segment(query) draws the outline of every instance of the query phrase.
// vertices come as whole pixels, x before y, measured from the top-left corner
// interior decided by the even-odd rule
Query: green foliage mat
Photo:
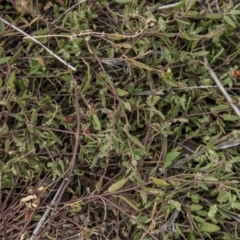
[[[63,239],[131,239],[135,240],[166,239],[220,239],[231,240],[240,239],[240,200],[239,181],[240,163],[239,148],[240,140],[238,107],[240,102],[239,70],[240,36],[240,5],[235,1],[218,0],[188,1],[183,0],[177,3],[170,1],[131,0],[41,1],[0,1],[0,139],[1,143],[0,178],[1,189],[0,196],[1,211],[0,238],[5,239]],[[50,213],[34,236],[33,232],[45,212],[50,208]],[[56,201],[52,201],[58,189],[62,190]],[[221,85],[227,96],[222,91],[217,84]]]

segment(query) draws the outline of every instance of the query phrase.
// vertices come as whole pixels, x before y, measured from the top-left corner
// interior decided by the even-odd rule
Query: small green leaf
[[[211,111],[220,111],[229,109],[229,106],[227,105],[219,105],[217,106],[216,106],[212,108],[211,107]]]
[[[34,109],[32,110],[31,121],[30,119],[31,124],[35,124],[35,123],[37,119],[37,113],[36,109]]]
[[[172,165],[173,160],[175,160],[180,154],[180,152],[178,152],[175,150],[174,150],[171,152],[166,154],[165,160],[164,163],[164,168],[166,168]]]
[[[144,192],[148,195],[153,195],[164,196],[164,191],[161,190],[156,188],[144,188]]]
[[[20,56],[22,51],[23,47],[21,46],[14,55],[14,57],[13,55],[10,61],[10,65],[11,64],[17,63],[16,62]]]
[[[103,177],[100,177],[99,181],[97,182],[95,186],[96,186],[96,189],[98,193],[100,192],[102,187],[103,181]]]
[[[90,167],[89,166],[90,169],[94,167],[96,164],[99,158],[97,154],[93,159]]]
[[[196,221],[196,222],[200,223],[200,224],[205,222],[206,220],[205,219],[198,216],[194,216],[194,218]]]
[[[29,167],[35,169],[39,169],[39,164],[36,160],[32,159],[28,160]]]
[[[240,15],[240,10],[231,10],[229,14],[232,15]]]
[[[204,183],[200,182],[199,181],[198,186],[207,191],[208,191],[208,188]]]
[[[101,124],[99,120],[99,119],[96,114],[94,114],[92,115],[93,121],[93,123],[96,130],[101,130]]]
[[[163,180],[159,178],[153,177],[151,178],[150,178],[156,185],[161,186],[169,186],[169,184]]]
[[[178,86],[177,82],[171,79],[167,78],[163,78],[163,81],[167,84],[172,87],[178,87]]]
[[[215,218],[218,208],[216,204],[213,204],[210,208],[208,213],[208,217],[211,218]]]
[[[240,203],[238,202],[239,203],[235,202],[231,204],[232,208],[235,209],[240,210]]]
[[[191,34],[187,32],[183,32],[182,34],[184,39],[189,40],[189,41],[198,40],[202,38],[201,36]]]
[[[206,16],[206,18],[213,19],[222,19],[222,14],[220,13],[207,13]]]
[[[236,240],[236,238],[234,234],[228,233],[226,233],[224,234],[222,239],[227,240]]]
[[[178,152],[174,150],[174,151],[171,152],[166,154],[166,161],[172,161],[176,159],[180,154],[180,152]]]
[[[236,26],[234,22],[233,21],[229,16],[225,15],[224,18],[224,19],[228,24],[234,28],[236,28]]]
[[[118,195],[120,196],[115,196],[121,199],[125,202],[131,207],[135,210],[138,211],[140,210],[138,208],[136,202],[125,196],[124,196]]]
[[[0,64],[3,64],[7,62],[11,57],[4,57],[0,58]]]
[[[145,148],[141,142],[134,136],[128,133],[127,136],[128,134],[128,136],[131,140],[133,142],[140,147],[140,148],[145,149]]]
[[[123,104],[124,108],[130,112],[132,111],[132,110],[131,106],[129,102],[123,102]]]
[[[14,83],[16,78],[15,71],[13,71],[10,76],[7,82],[7,88],[12,90],[12,88],[13,90],[15,86]]]
[[[210,223],[204,222],[202,222],[198,225],[200,225],[199,228],[201,231],[209,233],[216,232],[220,230],[220,228],[216,225]]]
[[[190,210],[193,211],[198,211],[202,209],[203,207],[200,205],[196,204],[192,204],[191,206],[190,204]]]
[[[239,117],[234,115],[228,114],[223,114],[221,117],[226,121],[230,121],[234,122],[240,119],[239,118]]]
[[[124,96],[128,95],[128,92],[122,89],[118,88],[116,89],[118,96]]]
[[[141,198],[143,203],[146,204],[147,202],[147,196],[146,192],[142,191],[139,191]]]
[[[127,180],[125,178],[123,179],[122,179],[113,184],[109,187],[108,192],[113,193],[111,192],[115,192],[122,188],[126,183]]]
[[[209,51],[201,51],[193,53],[195,56],[199,56],[199,57],[203,56],[207,56],[209,53]]]
[[[205,181],[216,182],[220,181],[216,178],[211,176],[207,176],[202,179]]]

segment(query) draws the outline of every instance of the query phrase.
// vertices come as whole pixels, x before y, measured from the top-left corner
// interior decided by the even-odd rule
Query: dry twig
[[[0,20],[4,23],[16,30],[28,38],[29,38],[36,43],[42,47],[49,53],[54,57],[64,64],[66,66],[70,68],[71,70],[76,71],[76,68],[75,68],[66,62],[54,53],[44,45],[33,37],[23,31],[17,27],[10,23],[6,20],[1,17],[0,16]]]

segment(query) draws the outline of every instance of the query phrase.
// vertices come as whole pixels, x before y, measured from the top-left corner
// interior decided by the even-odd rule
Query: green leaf
[[[206,220],[205,219],[198,216],[194,216],[194,218],[199,224],[200,222],[200,224],[205,222]]]
[[[138,208],[136,202],[125,196],[123,196],[119,195],[119,197],[117,194],[116,198],[117,197],[121,199],[125,202],[131,207],[135,210],[138,211],[140,210]]]
[[[128,95],[128,92],[122,89],[118,88],[117,87],[116,91],[119,97],[120,96],[124,96]]]
[[[190,210],[193,211],[198,211],[202,209],[203,207],[200,205],[196,204],[192,204],[191,206],[190,204]]]
[[[213,19],[222,19],[222,14],[220,13],[207,13],[206,16],[206,18]]]
[[[240,15],[240,10],[231,10],[229,14],[232,15]]]
[[[35,169],[39,170],[39,164],[36,160],[32,159],[28,160],[29,167]]]
[[[132,110],[131,106],[129,102],[123,102],[123,104],[124,108],[130,112],[132,111]]]
[[[229,233],[225,233],[222,239],[227,240],[236,240],[236,238],[234,234]]]
[[[164,191],[156,188],[144,188],[144,192],[148,195],[153,195],[164,196]]]
[[[187,32],[183,32],[182,34],[184,39],[189,40],[187,41],[200,40],[202,37],[201,36],[190,34]]]
[[[128,136],[131,140],[133,142],[140,147],[140,148],[145,149],[145,148],[141,142],[134,136],[128,133],[127,136],[128,134]]]
[[[171,152],[166,154],[166,161],[172,161],[176,159],[180,154],[180,152],[178,152],[175,150]]]
[[[103,177],[100,177],[99,181],[97,182],[95,186],[96,186],[96,189],[98,193],[100,192],[103,184]]]
[[[236,28],[236,26],[234,22],[233,21],[229,16],[225,15],[224,18],[224,19],[228,24],[234,28]]]
[[[126,183],[127,180],[125,178],[123,179],[122,179],[113,184],[109,187],[108,192],[113,193],[111,192],[115,192],[122,188]]]
[[[7,62],[11,57],[4,57],[0,58],[0,64],[3,64]]]
[[[206,176],[202,179],[205,181],[216,182],[220,181],[216,178],[211,176]]]
[[[218,208],[216,204],[213,204],[210,208],[208,213],[208,217],[211,218],[215,218]]]
[[[169,184],[163,180],[159,178],[153,177],[149,178],[157,185],[160,186],[169,186]]]
[[[10,76],[7,82],[7,88],[12,90],[12,88],[13,90],[15,86],[14,83],[16,78],[15,71],[13,71]]]
[[[240,119],[239,118],[239,117],[234,115],[228,114],[223,114],[221,117],[226,121],[230,121],[234,122]]]
[[[167,78],[163,78],[163,81],[167,84],[172,87],[178,87],[178,86],[177,82],[171,79]]]
[[[199,181],[198,186],[207,191],[208,191],[208,188],[204,183],[200,182]]]
[[[101,130],[101,124],[99,120],[99,119],[96,114],[94,114],[92,115],[93,121],[93,123],[96,130]]]
[[[211,107],[211,111],[220,111],[229,109],[229,105],[220,105],[216,106],[212,108]]]
[[[217,225],[205,222],[202,222],[198,225],[200,225],[199,228],[200,230],[204,232],[211,233],[219,231],[220,229]]]
[[[131,135],[128,131],[128,126],[126,125],[125,124],[124,129],[124,130],[127,135],[129,139],[130,137],[131,142],[132,141],[141,148],[144,149],[145,149],[145,148],[141,142],[134,136]]]
[[[90,169],[94,167],[96,164],[99,158],[97,154],[93,159],[90,167],[89,166]]]
[[[10,64],[13,64],[17,61],[21,54],[23,47],[21,46],[14,55],[14,57],[13,55],[10,61]]]
[[[195,56],[200,56],[198,57],[203,56],[207,56],[209,53],[209,51],[201,51],[193,53]]]
[[[240,210],[240,203],[238,202],[239,203],[235,202],[231,204],[232,208],[235,209]]]

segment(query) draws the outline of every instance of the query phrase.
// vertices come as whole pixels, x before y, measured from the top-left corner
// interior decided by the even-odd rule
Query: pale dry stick
[[[65,11],[56,19],[51,23],[53,24],[57,23],[55,22],[58,21],[58,19],[59,19],[68,12],[74,8],[82,3],[83,3],[87,0],[79,0],[78,2],[69,8]]]
[[[114,37],[118,37],[124,39],[131,38],[135,38],[143,34],[147,27],[146,26],[138,32],[137,30],[135,35],[126,35],[115,33],[96,32],[89,30],[81,31],[80,33],[76,34],[69,35],[59,34],[53,34],[38,36],[32,36],[28,35],[25,37],[23,38],[26,39],[30,38],[33,39],[41,38],[52,37],[63,37],[72,39],[78,37],[87,36],[104,37],[110,37],[108,38]]]
[[[206,67],[207,67],[209,74],[211,77],[215,82],[218,87],[228,102],[232,108],[238,116],[239,118],[240,116],[240,111],[238,107],[234,104],[232,99],[230,95],[227,92],[223,86],[215,73],[212,69],[205,55],[204,57],[204,62]]]
[[[38,232],[41,227],[45,221],[51,209],[50,210],[49,206],[39,221],[36,227],[33,232],[32,236],[31,236],[30,240],[34,240],[37,235]],[[58,190],[52,200],[50,204],[51,205],[55,203],[62,189],[65,184],[65,180],[63,181],[62,182]]]
[[[177,209],[175,209],[175,210],[168,221],[164,224],[163,224],[158,233],[159,234],[162,236],[167,229],[170,228],[174,234],[176,231],[174,223],[175,225],[175,221],[178,216],[180,211]]]
[[[157,95],[164,95],[164,94],[163,90],[152,90],[154,91],[148,90],[150,91],[145,91],[137,93],[133,93],[133,95],[142,96]]]
[[[173,8],[181,4],[183,2],[177,2],[179,3],[175,3],[162,6],[158,7],[158,10],[162,10],[170,8]]]
[[[42,47],[49,53],[66,66],[70,68],[71,70],[76,71],[76,68],[75,68],[66,62],[50,50],[44,45],[33,37],[23,31],[19,28],[10,23],[6,20],[1,17],[0,16],[0,21],[1,21],[11,27],[16,30],[22,34],[26,37],[29,38],[36,43]]]
[[[233,138],[228,141],[220,144],[214,147],[214,150],[221,150],[233,147],[240,145],[240,139],[235,139]]]

